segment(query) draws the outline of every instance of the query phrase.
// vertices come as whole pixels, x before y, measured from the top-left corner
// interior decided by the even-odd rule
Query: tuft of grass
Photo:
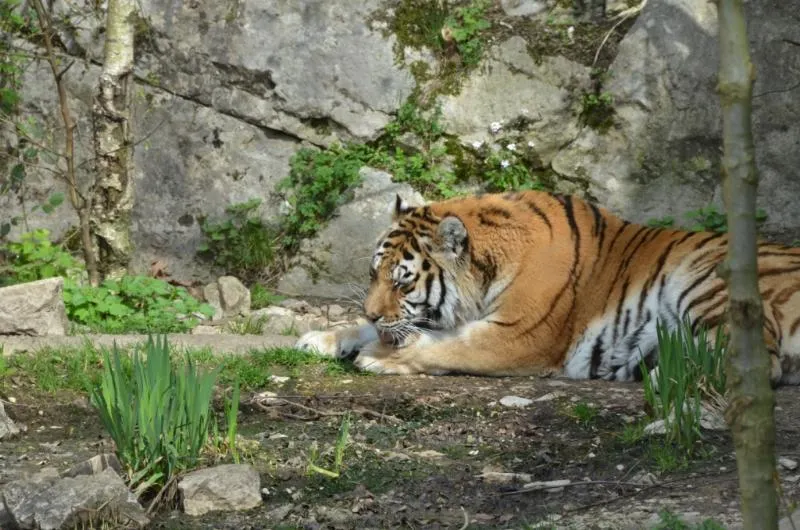
[[[138,496],[155,488],[164,486],[174,475],[197,464],[201,451],[208,441],[212,417],[211,402],[215,382],[219,369],[208,372],[200,370],[189,356],[174,365],[170,358],[170,348],[165,337],[155,338],[149,337],[143,355],[136,351],[131,359],[131,371],[124,369],[122,359],[126,356],[117,348],[104,352],[104,363],[100,382],[91,391],[89,399],[98,412],[102,423],[116,444],[117,454],[126,471],[130,485]]]
[[[645,363],[641,364],[644,385],[645,397],[654,419],[664,419],[668,443],[678,443],[690,453],[695,449],[695,444],[701,440],[700,423],[703,399],[709,400],[718,405],[724,401],[725,384],[724,357],[727,339],[719,327],[712,346],[704,327],[693,333],[691,324],[687,321],[671,331],[660,323],[657,328],[658,340],[658,366],[651,374]]]
[[[713,519],[707,519],[696,525],[690,525],[680,519],[680,517],[667,510],[663,510],[659,514],[660,521],[656,525],[652,527],[652,530],[725,530],[724,526]]]
[[[341,423],[333,450],[333,456],[332,469],[328,469],[317,465],[319,454],[315,446],[312,446],[308,458],[307,474],[317,473],[329,478],[339,478],[343,469],[344,457],[345,452],[349,439],[349,431],[351,423],[351,419],[349,414],[345,414],[342,419]]]
[[[264,326],[268,320],[268,316],[263,316],[256,318],[249,316],[243,319],[233,320],[227,323],[226,327],[226,331],[233,334],[244,335],[262,335]]]
[[[632,446],[638,444],[644,437],[645,422],[636,422],[636,423],[626,424],[622,431],[618,436],[619,439],[622,444],[628,446]]]
[[[585,402],[581,401],[574,404],[569,411],[568,415],[582,425],[587,426],[593,423],[598,414],[597,408]]]
[[[251,308],[255,310],[278,304],[287,298],[285,297],[274,293],[259,283],[255,283],[250,289],[251,299]]]

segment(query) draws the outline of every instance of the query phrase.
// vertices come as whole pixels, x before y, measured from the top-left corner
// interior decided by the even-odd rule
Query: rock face
[[[189,473],[179,482],[178,487],[181,494],[183,509],[188,515],[199,516],[211,511],[227,511],[246,510],[254,508],[262,503],[260,488],[260,479],[257,471],[250,465],[228,464],[200,470]]]
[[[22,335],[33,336],[66,335],[69,326],[63,299],[63,279],[59,277],[42,280],[0,288],[0,335]]]
[[[143,0],[136,24],[135,150],[136,178],[132,231],[136,252],[131,266],[135,272],[145,272],[153,261],[162,260],[176,277],[208,281],[220,274],[195,259],[203,218],[220,218],[227,206],[254,198],[263,199],[259,213],[266,221],[279,215],[280,201],[274,194],[276,184],[288,174],[290,157],[302,146],[373,140],[415,88],[408,64],[416,57],[435,63],[431,50],[402,49],[406,67],[395,59],[396,37],[381,32],[389,26],[373,16],[380,10],[397,6],[383,1],[215,2]],[[520,140],[533,145],[543,170],[558,177],[561,192],[581,191],[634,222],[681,213],[721,200],[719,181],[720,115],[716,90],[718,60],[715,3],[680,0],[649,2],[620,44],[601,91],[613,96],[614,124],[603,132],[581,125],[581,91],[590,85],[592,57],[580,57],[581,64],[556,54],[579,42],[595,43],[578,39],[583,26],[563,27],[545,23],[552,13],[570,14],[555,0],[500,0],[506,20],[495,20],[485,59],[464,80],[460,94],[439,97],[446,133],[465,146],[498,138],[489,125],[525,122]],[[800,107],[797,100],[796,2],[765,1],[747,3],[748,26],[757,78],[753,103],[754,133],[761,179],[760,205],[769,213],[764,232],[795,239],[800,226],[796,197],[800,194]],[[331,229],[303,247],[305,254],[281,281],[281,287],[296,295],[353,296],[349,284],[363,286],[368,240],[378,231],[362,228],[367,224],[383,225],[387,217],[362,196],[344,208]],[[91,101],[102,58],[103,18],[92,1],[52,1],[55,16],[77,19],[58,28],[64,48],[76,61],[64,76],[76,127],[78,174],[83,183],[91,172]],[[47,139],[64,144],[52,75],[44,63],[23,67],[22,114],[37,118]],[[24,179],[30,205],[64,188],[51,177],[57,162],[41,155]],[[56,215],[30,214],[30,224],[51,229],[58,237],[78,220],[65,204]],[[535,52],[537,34],[564,32],[552,54]],[[0,126],[0,147],[14,151],[26,148],[11,130]],[[9,216],[21,212],[17,195],[10,193],[0,197],[0,211]],[[606,2],[609,14],[628,6],[624,1]],[[525,30],[531,20],[542,24],[539,32]],[[379,184],[387,192],[393,186],[387,178]],[[0,175],[8,174],[7,162],[0,161]],[[580,50],[570,48],[568,55],[579,60]]]
[[[713,199],[720,204],[719,165],[721,142],[721,119],[717,83],[718,54],[716,8],[714,4],[687,0],[667,0],[658,2],[649,2],[619,47],[617,56],[610,68],[613,74],[604,89],[613,94],[617,125],[605,133],[586,128],[576,140],[560,151],[553,161],[553,168],[559,173],[572,176],[585,175],[591,179],[591,192],[600,202],[634,221],[677,214],[706,205]],[[752,58],[757,74],[753,102],[753,122],[756,157],[761,179],[759,190],[760,205],[770,214],[764,227],[767,232],[797,232],[800,228],[800,218],[791,204],[800,192],[800,181],[796,177],[800,159],[800,108],[797,104],[797,91],[789,89],[796,84],[797,48],[784,38],[796,30],[796,2],[771,1],[746,4]]]
[[[354,199],[340,209],[336,217],[313,239],[303,243],[299,259],[281,279],[277,287],[280,292],[290,295],[310,295],[322,297],[360,299],[360,291],[369,285],[368,268],[377,238],[390,226],[395,200],[397,193],[410,204],[423,204],[424,200],[420,194],[412,190],[408,185],[393,183],[388,173],[364,167],[361,171],[362,184],[356,191]]]
[[[12,437],[19,433],[20,431],[19,427],[17,426],[11,418],[9,418],[5,411],[4,406],[2,401],[0,401],[0,442],[4,439]]]
[[[83,517],[91,512],[93,522],[98,523],[105,521],[117,528],[143,528],[148,522],[144,510],[112,467],[99,466],[97,472],[60,477],[55,469],[48,468],[31,477],[10,482],[4,486],[1,493],[4,509],[0,516],[0,523],[9,528],[56,530],[80,525]]]

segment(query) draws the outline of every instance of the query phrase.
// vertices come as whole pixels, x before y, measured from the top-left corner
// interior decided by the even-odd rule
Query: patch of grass
[[[643,439],[645,423],[643,422],[636,422],[634,423],[626,424],[621,432],[618,436],[620,442],[626,446],[632,446],[638,444]]]
[[[200,369],[187,357],[173,364],[170,355],[170,348],[165,337],[155,339],[151,337],[144,348],[144,356],[136,352],[131,359],[131,371],[125,368],[122,361],[129,358],[115,347],[111,352],[104,352],[101,380],[91,391],[89,399],[98,412],[102,423],[115,443],[117,455],[125,469],[129,483],[138,495],[164,485],[178,472],[191,468],[198,463],[201,451],[207,443],[212,419],[211,401],[218,370],[207,372]]]
[[[659,228],[678,228],[696,232],[703,231],[720,232],[724,233],[728,231],[726,214],[718,209],[715,205],[712,204],[707,206],[685,212],[684,215],[686,222],[680,226],[676,226],[676,221],[674,217],[670,216],[649,219],[646,224],[649,226]],[[768,218],[766,211],[762,209],[758,209],[756,213],[756,220],[757,226],[762,225]]]
[[[660,474],[669,473],[681,470],[687,469],[691,462],[686,450],[682,447],[667,443],[666,444],[651,440],[647,448],[646,453],[648,459],[656,471]]]
[[[725,530],[724,526],[713,519],[707,519],[696,525],[690,525],[681,520],[680,517],[667,510],[663,510],[659,514],[660,521],[656,525],[652,527],[652,530]]]
[[[587,426],[593,423],[598,414],[598,409],[595,407],[585,402],[581,401],[574,404],[569,410],[568,415],[582,425]]]
[[[259,283],[254,283],[250,289],[251,299],[251,308],[255,310],[279,304],[281,302],[286,299],[286,297],[274,293]]]
[[[268,320],[268,316],[263,316],[255,318],[251,316],[245,318],[233,320],[227,323],[226,329],[229,333],[241,335],[262,335],[264,326]]]
[[[13,371],[21,378],[28,381],[37,388],[46,392],[55,392],[61,390],[68,390],[82,392],[89,391],[99,380],[99,376],[102,365],[102,351],[95,348],[88,343],[81,348],[44,348],[33,353],[22,353],[14,355],[6,360],[8,369]],[[130,369],[129,365],[123,360],[124,369]]]

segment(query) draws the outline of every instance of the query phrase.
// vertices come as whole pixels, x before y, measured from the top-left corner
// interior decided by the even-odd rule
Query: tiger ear
[[[396,195],[393,216],[395,220],[411,211],[413,208],[397,193]]]
[[[441,220],[438,226],[437,233],[441,249],[448,258],[455,259],[460,258],[467,249],[468,241],[468,234],[465,226],[459,218],[454,216],[448,216]]]

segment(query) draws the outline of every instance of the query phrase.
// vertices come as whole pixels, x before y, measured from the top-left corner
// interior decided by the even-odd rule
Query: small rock
[[[286,518],[291,512],[294,508],[294,504],[285,504],[267,512],[266,515],[268,519],[276,521],[280,521]]]
[[[618,464],[616,467],[617,470],[619,471],[623,471],[625,468],[625,466],[621,464]]]
[[[346,310],[341,306],[336,304],[332,304],[327,306],[323,311],[323,312],[329,319],[336,320],[340,319],[346,315]]]
[[[561,391],[557,391],[548,393],[535,399],[534,401],[539,402],[545,402],[564,397],[566,397],[566,393]]]
[[[798,462],[790,458],[786,457],[779,457],[778,460],[779,465],[786,470],[793,471],[798,468]]]
[[[530,483],[531,479],[531,475],[526,473],[495,472],[492,471],[485,471],[476,477],[481,478],[488,483],[499,484],[505,484],[517,482]]]
[[[664,434],[666,433],[666,427],[665,422],[662,418],[662,420],[657,420],[649,424],[644,428],[643,432],[645,435]]]
[[[414,452],[413,454],[420,457],[425,458],[435,458],[433,459],[441,458],[445,456],[443,453],[438,452],[434,450],[422,450],[424,451]]]
[[[20,431],[19,427],[9,418],[5,412],[3,403],[4,402],[0,401],[0,440],[13,437],[13,436],[17,435]]]
[[[238,316],[246,316],[250,314],[251,295],[248,289],[236,278],[232,276],[221,276],[216,282],[206,285],[203,290],[203,294],[206,302],[214,308],[215,313],[211,320],[220,320],[223,318]]]
[[[252,466],[245,464],[227,464],[195,471],[188,474],[179,482],[178,487],[181,494],[183,508],[185,513],[194,516],[202,515],[211,511],[231,511],[246,510],[259,506],[262,502],[260,491],[260,478],[257,471]]]
[[[500,404],[507,407],[518,408],[526,407],[534,401],[530,399],[512,395],[507,395],[509,396],[505,396],[499,400]]]
[[[307,301],[290,298],[282,301],[278,304],[279,307],[287,309],[297,313],[303,314],[311,312],[312,306]]]
[[[57,277],[0,288],[0,335],[53,336],[62,336],[67,334],[69,324],[63,299],[63,278]]]
[[[281,385],[285,383],[290,380],[290,377],[286,376],[281,376],[272,374],[269,378],[270,382],[280,385]]]

